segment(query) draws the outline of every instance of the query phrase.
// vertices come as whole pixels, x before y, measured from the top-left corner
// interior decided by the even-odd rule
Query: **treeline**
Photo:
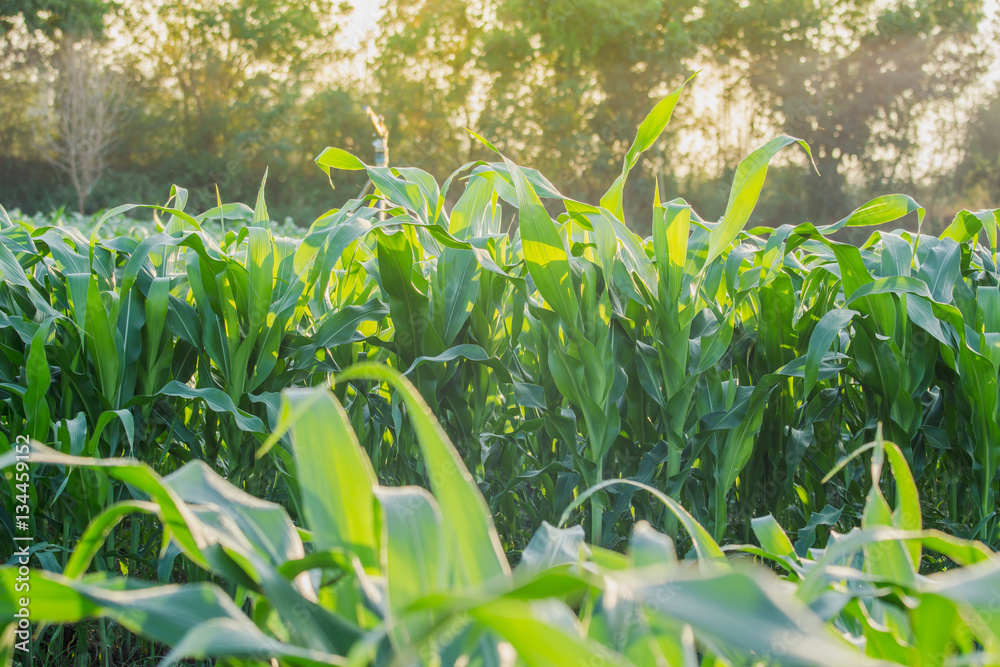
[[[489,138],[521,163],[536,167],[566,188],[564,195],[595,202],[616,173],[649,103],[701,69],[690,93],[697,112],[660,141],[630,184],[631,225],[644,229],[655,185],[682,193],[702,212],[721,215],[735,163],[764,139],[784,132],[809,141],[820,177],[804,159],[771,167],[769,194],[754,214],[760,224],[836,220],[873,195],[904,190],[928,206],[930,225],[939,227],[955,209],[995,206],[1000,197],[1000,96],[989,80],[997,58],[990,51],[996,20],[979,0],[930,0],[903,2],[781,0],[740,4],[725,0],[602,2],[598,0],[387,0],[369,31],[351,24],[351,5],[328,0],[295,3],[284,0],[206,0],[188,1],[13,0],[0,13],[0,204],[32,211],[64,206],[92,211],[126,202],[163,201],[172,182],[187,187],[197,206],[224,200],[252,200],[266,168],[272,214],[305,223],[358,193],[365,181],[340,176],[335,191],[311,160],[327,144],[371,156],[372,129],[363,110],[369,104],[386,118],[393,166],[418,166],[443,178],[456,162],[486,158],[464,127]]]

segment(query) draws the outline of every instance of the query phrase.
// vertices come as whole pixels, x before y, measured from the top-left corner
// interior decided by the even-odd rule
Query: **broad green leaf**
[[[920,531],[922,527],[922,516],[917,487],[904,454],[897,444],[890,442],[884,442],[885,454],[890,464],[895,481],[896,491],[896,507],[892,515],[893,525],[907,531]],[[921,556],[921,545],[917,542],[913,542],[907,545],[911,559],[915,566],[919,568]]]
[[[164,336],[169,303],[169,297],[170,279],[165,277],[156,277],[151,281],[145,304],[145,325],[147,333],[148,347],[147,352],[150,362],[154,359],[160,348],[160,343]]]
[[[514,573],[520,577],[536,574],[559,565],[573,565],[578,563],[587,548],[584,541],[584,530],[580,525],[564,529],[555,527],[544,521],[521,554],[521,559]]]
[[[720,255],[735,240],[746,224],[755,207],[763,185],[768,165],[773,157],[783,148],[797,142],[811,158],[811,152],[804,140],[784,135],[771,140],[742,161],[737,167],[726,210],[720,222],[711,230],[706,265]]]
[[[332,147],[327,147],[315,158],[315,162],[328,173],[330,169],[345,170],[365,170],[365,165],[356,157],[341,149]]]
[[[381,534],[380,564],[387,581],[389,607],[392,613],[393,636],[400,646],[407,646],[430,630],[434,621],[433,613],[406,616],[405,612],[413,602],[445,589],[452,555],[444,550],[445,544],[441,513],[434,498],[424,489],[417,487],[390,488],[377,487],[375,493],[380,512]]]
[[[111,325],[111,320],[95,278],[91,278],[88,288],[86,306],[86,332],[87,340],[102,392],[109,404],[113,404],[117,397],[120,363],[115,337],[116,332]]]
[[[704,571],[708,572],[728,569],[723,552],[711,536],[680,503],[647,484],[627,479],[609,479],[592,486],[582,493],[565,509],[560,518],[559,526],[563,525],[573,510],[580,506],[595,493],[609,486],[620,484],[628,485],[645,490],[666,506],[668,510],[676,516],[690,536],[699,557],[699,564]]]
[[[570,326],[574,326],[579,315],[578,298],[573,284],[568,255],[563,237],[519,168],[504,157],[517,193],[521,239],[526,265],[539,293],[556,313]]]
[[[847,217],[823,229],[823,233],[830,233],[845,226],[850,227],[871,226],[889,223],[904,217],[910,213],[916,211],[918,220],[918,228],[922,223],[925,213],[925,209],[909,196],[900,194],[891,194],[877,197],[856,209]]]
[[[314,546],[319,549],[343,548],[356,554],[366,568],[378,568],[378,555],[374,508],[374,491],[377,481],[369,460],[352,430],[350,420],[340,403],[328,390],[318,389],[289,389],[284,394],[284,409],[289,411],[296,466],[296,473],[306,525],[312,530]]]
[[[44,442],[48,440],[51,428],[50,411],[46,396],[53,381],[45,350],[46,340],[48,338],[51,320],[46,320],[37,328],[31,342],[24,371],[26,376],[26,388],[23,398],[26,422],[26,433],[29,438]]]
[[[108,411],[103,412],[98,419],[96,426],[93,427],[93,431],[87,445],[85,452],[86,456],[93,456],[98,453],[97,448],[102,434],[107,425],[117,418],[121,421],[130,449],[129,456],[133,455],[135,440],[135,428],[133,416],[129,410],[121,409],[120,410]],[[116,453],[110,452],[111,456]]]
[[[207,565],[201,551],[208,543],[200,528],[200,524],[187,506],[148,465],[124,459],[99,459],[76,457],[63,454],[37,443],[32,443],[31,460],[35,465],[48,463],[66,466],[101,468],[106,471],[107,475],[126,483],[147,494],[159,506],[161,519],[169,533],[181,546],[192,561],[203,568]],[[16,463],[14,449],[0,455],[0,469],[10,467]]]
[[[28,581],[31,591],[30,619],[38,622],[74,623],[90,618],[110,618],[131,631],[155,641],[176,647],[166,665],[183,657],[202,658],[214,656],[285,656],[311,659],[321,664],[342,664],[338,657],[283,644],[263,634],[224,592],[214,585],[205,583],[145,588],[132,588],[121,579],[75,581],[57,574],[32,571]],[[11,620],[17,610],[16,569],[0,567],[0,619]]]
[[[248,284],[249,288],[247,310],[249,317],[249,335],[246,340],[254,340],[263,330],[268,312],[272,303],[274,253],[270,233],[266,228],[250,228],[247,249],[247,269],[249,276]]]
[[[563,628],[560,623],[547,623],[546,604],[499,598],[472,610],[470,614],[473,619],[493,630],[506,639],[515,649],[519,658],[530,667],[545,667],[561,664],[616,667],[627,667],[633,663],[602,645],[570,632]]]
[[[647,522],[643,520],[636,523],[629,541],[628,549],[637,568],[652,566],[666,566],[672,570],[678,563],[674,542],[668,535],[658,532]]]
[[[480,269],[474,253],[470,251],[445,248],[438,261],[434,283],[436,287],[435,298],[439,299],[443,296],[443,316],[440,320],[442,324],[441,336],[445,346],[451,346],[470,316],[480,284],[479,277]],[[441,310],[441,303],[435,303],[436,310]]]
[[[866,556],[866,571],[900,585],[913,585],[918,561],[914,561],[901,542],[895,541],[872,543],[864,547]],[[880,526],[894,526],[892,513],[878,486],[883,452],[881,442],[877,442],[872,459],[872,484],[862,517],[862,530]],[[912,517],[906,517],[907,521],[912,521]]]
[[[386,382],[400,393],[418,438],[432,490],[440,508],[446,539],[446,550],[454,554],[455,572],[449,574],[450,582],[460,585],[479,585],[509,575],[509,567],[486,502],[455,448],[415,387],[399,373],[385,366],[365,363],[353,366],[336,377],[337,382],[365,379],[371,379]]]
[[[653,234],[654,251],[659,272],[659,278],[670,302],[680,302],[684,283],[684,275],[688,260],[688,244],[690,233],[690,206],[672,202],[662,209],[660,220],[654,221]]]
[[[608,191],[601,199],[601,206],[611,211],[619,220],[623,220],[623,190],[629,173],[636,165],[641,154],[651,148],[667,126],[684,87],[696,75],[692,75],[678,88],[659,101],[640,124],[635,138],[624,160],[621,174]]]
[[[265,167],[265,172],[259,189],[251,223],[251,230],[257,228],[269,228],[270,222],[270,218],[265,201],[265,187],[269,170]]]
[[[931,248],[923,259],[918,275],[925,280],[935,301],[944,304],[952,304],[952,296],[956,281],[959,279],[961,268],[961,249],[959,245],[950,239],[945,239],[939,244]]]
[[[794,559],[796,556],[794,548],[784,531],[771,514],[761,517],[751,519],[752,530],[763,548],[770,553],[778,556],[782,556]]]
[[[408,363],[420,356],[423,349],[423,339],[430,323],[429,298],[414,282],[413,251],[411,244],[402,231],[388,234],[380,232],[377,245],[379,274],[395,329],[395,341],[403,360]]]
[[[226,393],[214,388],[193,388],[175,381],[171,381],[161,388],[158,393],[162,395],[171,396],[193,400],[203,400],[213,411],[231,414],[239,427],[245,431],[253,433],[264,433],[265,429],[263,422],[257,417],[237,407],[233,401]]]
[[[811,395],[812,389],[817,380],[820,362],[842,329],[850,323],[858,312],[847,308],[830,310],[820,319],[810,336],[806,359],[803,397],[807,398]]]
[[[733,572],[710,577],[684,579],[646,586],[635,593],[638,599],[645,601],[648,610],[658,616],[664,616],[691,624],[697,638],[710,639],[738,650],[738,655],[768,656],[769,660],[788,665],[827,665],[831,666],[880,664],[862,657],[858,650],[833,633],[816,614],[799,601],[781,593],[776,583],[765,577]],[[665,596],[668,604],[655,602]]]
[[[472,344],[455,345],[439,355],[418,357],[402,375],[408,375],[419,366],[426,363],[443,363],[460,358],[467,359],[471,361],[484,362],[491,367],[502,382],[511,382],[511,377],[504,365],[487,353],[481,346]]]
[[[108,536],[115,527],[126,517],[136,513],[155,514],[158,506],[150,502],[130,500],[113,504],[91,521],[76,544],[63,572],[64,576],[71,579],[76,579],[82,576],[103,547]]]

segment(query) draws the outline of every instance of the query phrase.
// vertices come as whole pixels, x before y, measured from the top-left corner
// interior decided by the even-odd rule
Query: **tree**
[[[99,35],[103,30],[103,21],[112,4],[102,0],[5,0],[0,5],[0,34],[6,34],[16,27],[16,18],[21,19],[29,31],[41,31],[49,37],[55,37],[57,33],[90,34]]]
[[[688,63],[698,49],[685,26],[696,0],[669,3],[655,0],[611,4],[597,0],[554,0],[544,3],[521,0],[472,1],[454,0],[423,0],[419,2],[388,2],[382,19],[374,68],[379,108],[391,125],[396,161],[442,173],[457,154],[486,156],[462,129],[468,127],[491,139],[512,157],[542,170],[555,182],[566,185],[566,194],[595,201],[615,178],[639,122],[658,97],[684,80],[689,72]],[[648,208],[654,183],[649,173],[637,172],[629,186],[645,192],[634,199]],[[665,152],[653,158],[664,165],[670,158]]]
[[[730,0],[639,0],[624,4],[593,0],[423,0],[416,2],[388,1],[380,27],[379,54],[374,62],[380,109],[392,126],[396,160],[437,171],[459,150],[471,159],[477,147],[462,130],[465,125],[491,139],[514,158],[542,169],[570,195],[595,201],[614,178],[642,115],[657,97],[679,84],[696,66],[710,64],[705,85],[696,81],[689,94],[719,101],[684,126],[689,113],[681,113],[671,126],[683,131],[667,135],[644,159],[649,163],[630,180],[628,203],[647,210],[653,183],[650,171],[712,179],[723,178],[752,145],[782,131],[805,139],[811,143],[823,180],[802,180],[806,170],[787,170],[800,176],[792,190],[807,200],[802,210],[822,219],[842,215],[848,203],[848,177],[857,172],[868,191],[886,190],[911,177],[920,119],[930,105],[956,96],[985,70],[984,52],[969,39],[982,19],[982,3],[976,0],[925,0],[885,3],[880,0],[776,0],[735,3]],[[750,111],[737,121],[746,128],[735,147],[726,107],[731,104]],[[704,148],[678,153],[676,139],[697,133]],[[711,185],[701,199],[717,205],[729,189]]]
[[[956,170],[954,185],[967,201],[965,206],[969,208],[996,208],[1000,203],[1000,121],[1000,91],[991,97],[975,114],[968,126],[964,144],[964,155]]]
[[[253,197],[266,166],[271,165],[270,188],[289,175],[275,170],[276,163],[294,164],[294,171],[305,169],[321,146],[300,147],[299,120],[310,98],[328,91],[320,82],[329,63],[338,58],[339,23],[349,8],[330,0],[301,3],[278,0],[167,0],[156,5],[133,4],[126,8],[126,32],[134,37],[128,69],[133,74],[140,103],[126,152],[118,160],[190,188],[193,206],[214,203],[217,184],[225,197]],[[313,167],[305,173],[323,184],[322,173]],[[363,112],[357,109],[358,121],[364,121]]]
[[[102,35],[105,16],[112,6],[102,0],[7,0],[0,3],[0,142],[4,147],[0,165],[3,195],[9,203],[21,202],[36,206],[54,196],[58,199],[61,184],[56,173],[45,161],[52,147],[53,115],[51,105],[53,97],[53,66],[61,42],[66,36]]]
[[[986,67],[985,51],[971,38],[983,17],[983,3],[976,0],[922,0],[887,4],[870,0],[841,0],[833,4],[811,0],[774,0],[764,3],[736,3],[720,0],[710,3],[707,15],[721,15],[718,51],[729,63],[745,66],[745,77],[763,112],[784,132],[808,140],[823,179],[819,184],[813,177],[798,189],[812,202],[809,208],[818,220],[827,221],[841,217],[858,203],[847,201],[847,176],[852,170],[861,177],[868,192],[880,194],[911,178],[920,119],[930,104],[953,99],[978,79]]]
[[[126,107],[120,80],[102,62],[95,41],[87,38],[80,39],[67,36],[63,40],[57,53],[55,65],[57,72],[55,95],[56,133],[52,140],[50,159],[53,164],[68,175],[76,192],[79,213],[84,214],[86,200],[104,171],[108,155],[115,142],[117,129],[125,117]]]

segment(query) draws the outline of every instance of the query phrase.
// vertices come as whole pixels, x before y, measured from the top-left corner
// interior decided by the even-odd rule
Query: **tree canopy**
[[[265,167],[270,167],[273,202],[304,222],[348,195],[351,186],[333,193],[310,159],[326,144],[355,148],[368,160],[372,135],[363,108],[373,104],[390,125],[393,163],[421,167],[441,176],[458,161],[486,157],[465,127],[489,138],[514,159],[542,170],[574,197],[595,202],[613,179],[650,103],[700,70],[672,125],[628,183],[631,206],[648,210],[656,179],[711,215],[720,213],[731,171],[746,152],[778,133],[791,134],[810,142],[820,177],[804,161],[772,167],[773,191],[797,194],[757,208],[761,222],[779,223],[791,218],[827,221],[845,214],[859,198],[892,190],[943,192],[990,182],[988,160],[966,157],[989,142],[989,109],[985,96],[962,123],[950,173],[930,174],[920,168],[929,116],[966,100],[995,59],[985,51],[987,17],[982,1],[771,0],[759,3],[706,0],[603,2],[596,0],[386,0],[368,41],[346,32],[351,6],[331,0],[292,3],[285,0],[165,0],[155,4],[85,0],[13,0],[0,8],[0,19],[10,36],[0,63],[0,92],[33,101],[31,109],[15,108],[0,121],[0,136],[29,137],[55,130],[41,122],[55,72],[51,51],[36,45],[79,30],[104,28],[116,37],[103,43],[104,61],[128,83],[129,112],[103,178],[88,206],[120,204],[121,198],[158,198],[166,179],[214,200],[216,184],[232,198],[251,198]],[[34,174],[34,186],[16,180],[0,188],[0,197],[16,191],[14,204],[39,207],[65,200],[63,180],[28,167],[42,158],[29,140],[22,139],[0,164],[0,172]]]
[[[14,19],[20,17],[28,29],[41,31],[50,37],[58,32],[83,32],[100,34],[103,30],[105,17],[113,3],[103,0],[4,0],[0,5],[0,30],[5,34],[15,27]]]

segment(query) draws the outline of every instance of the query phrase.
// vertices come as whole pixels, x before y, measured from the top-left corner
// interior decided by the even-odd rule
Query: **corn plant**
[[[861,528],[833,539],[825,549],[799,553],[771,516],[753,522],[760,546],[734,549],[773,560],[793,585],[780,587],[773,574],[731,563],[710,535],[675,500],[635,481],[672,512],[693,540],[695,561],[678,561],[671,538],[642,522],[635,526],[626,555],[584,544],[582,527],[558,528],[544,524],[511,572],[484,499],[458,453],[413,384],[385,366],[361,364],[345,371],[338,381],[385,381],[399,393],[417,436],[432,488],[381,486],[340,402],[326,389],[288,390],[282,403],[282,428],[290,428],[304,526],[297,528],[280,506],[252,498],[196,460],[163,478],[136,460],[75,457],[35,444],[34,463],[101,470],[141,491],[143,497],[114,504],[93,519],[62,572],[31,570],[32,622],[74,623],[103,617],[172,648],[163,663],[205,657],[259,664],[274,659],[293,665],[431,664],[499,660],[532,666],[584,661],[594,664],[899,664],[937,664],[950,656],[993,661],[1000,633],[987,591],[1000,576],[997,560],[985,546],[922,529],[916,488],[901,449],[879,439],[854,454],[872,449],[872,483]],[[134,514],[153,514],[163,526],[165,541],[231,588],[235,598],[213,582],[149,587],[111,573],[86,573],[113,525]],[[16,639],[17,569],[0,568],[0,613],[7,645]],[[971,566],[926,578],[915,575],[923,546]],[[896,510],[891,510],[878,484],[886,458],[896,478]],[[609,480],[582,493],[574,505],[615,482]],[[279,430],[263,446],[284,447]],[[11,466],[15,457],[6,454],[0,465]]]
[[[513,163],[482,138],[492,160],[466,164],[442,184],[418,169],[373,167],[334,147],[316,158],[326,171],[363,170],[375,185],[375,193],[325,213],[297,240],[275,233],[262,193],[253,206],[220,203],[204,213],[188,212],[186,191],[176,186],[149,233],[127,238],[9,218],[0,213],[0,431],[8,446],[20,437],[33,438],[68,456],[139,458],[164,478],[198,459],[251,495],[281,503],[297,522],[304,511],[295,459],[286,445],[256,454],[282,417],[281,391],[317,385],[357,362],[381,362],[407,377],[433,410],[486,499],[504,552],[515,561],[536,533],[588,488],[599,487],[577,511],[595,548],[625,547],[637,522],[645,520],[686,547],[691,543],[674,512],[627,484],[600,485],[612,478],[647,484],[681,503],[718,541],[751,539],[754,519],[770,513],[793,530],[811,531],[817,544],[865,514],[866,469],[853,460],[833,479],[825,473],[873,437],[879,422],[910,463],[929,524],[996,545],[997,427],[997,211],[961,212],[939,238],[920,233],[875,231],[860,248],[841,242],[840,233],[923,216],[920,206],[904,194],[879,197],[832,223],[794,222],[775,227],[753,226],[753,210],[772,158],[799,140],[778,136],[738,165],[725,212],[713,221],[676,196],[655,193],[650,236],[642,239],[621,205],[629,174],[664,131],[684,88],[663,99],[640,125],[619,177],[599,203],[567,199],[541,173]],[[400,394],[358,378],[333,388],[380,484],[427,486],[431,473]],[[45,468],[34,485],[35,530],[48,544],[37,557],[65,568],[68,545],[109,505],[132,499],[132,491],[104,468]],[[156,554],[159,538],[150,519],[137,516],[108,541],[134,554],[129,571],[177,578]],[[115,549],[103,548],[95,563],[114,564]],[[12,516],[0,508],[2,528],[13,536]],[[136,208],[124,205],[103,217],[108,222]],[[14,498],[12,482],[5,479],[0,496]]]

